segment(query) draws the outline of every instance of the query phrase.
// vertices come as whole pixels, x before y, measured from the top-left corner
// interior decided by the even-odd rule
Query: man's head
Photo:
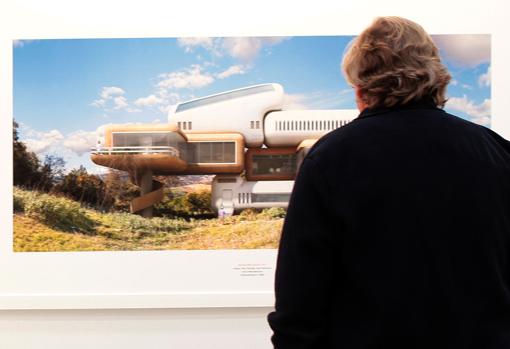
[[[379,17],[352,42],[343,58],[342,67],[347,81],[356,89],[359,109],[368,108],[388,107],[405,104],[411,101],[426,98],[432,98],[438,107],[443,107],[446,101],[445,92],[451,77],[440,59],[437,48],[430,37],[420,25],[404,18],[396,17]]]

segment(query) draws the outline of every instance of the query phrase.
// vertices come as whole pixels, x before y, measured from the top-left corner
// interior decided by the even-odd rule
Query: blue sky
[[[20,124],[20,138],[43,159],[46,154],[62,156],[66,160],[68,169],[83,165],[93,172],[102,171],[90,161],[87,151],[94,143],[97,128],[103,124],[137,122],[145,123],[166,122],[168,108],[177,102],[259,83],[276,82],[283,85],[286,95],[286,108],[329,109],[355,108],[353,91],[346,83],[340,71],[340,64],[343,53],[352,36],[309,36],[305,37],[251,37],[233,38],[102,39],[14,41],[13,45],[14,57],[14,117]],[[490,38],[486,35],[435,36],[443,58],[453,78],[448,90],[449,101],[445,110],[478,123],[490,126]]]

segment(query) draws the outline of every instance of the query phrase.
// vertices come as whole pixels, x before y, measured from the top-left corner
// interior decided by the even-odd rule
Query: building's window
[[[252,175],[265,175],[288,176],[293,176],[296,172],[296,153],[290,154],[253,154],[252,161]]]
[[[178,127],[180,130],[181,126],[181,122],[178,122]]]
[[[250,129],[254,129],[254,121],[250,121]]]
[[[256,121],[256,129],[259,129],[260,127],[260,121]]]
[[[216,143],[212,143],[212,162],[223,162],[223,158],[224,146],[223,142],[214,142]]]
[[[191,163],[235,163],[235,150],[236,152],[235,142],[232,141],[228,142],[192,142],[188,143],[188,148],[186,160]]]
[[[183,129],[184,130],[188,129],[187,128],[186,125],[187,127],[187,123],[185,122],[182,123]]]
[[[234,178],[218,178],[217,181],[219,183],[236,183],[236,179]]]
[[[238,193],[238,202],[241,203],[241,193]]]
[[[265,92],[274,91],[273,85],[269,84],[268,85],[264,85],[246,88],[235,91],[227,92],[219,94],[213,96],[205,97],[190,101],[179,104],[175,112],[176,113],[195,108],[215,103],[229,100],[250,95],[252,95]]]
[[[188,130],[191,130],[192,128],[192,123],[190,120],[188,123]]]
[[[251,193],[251,202],[255,203],[256,202],[262,203],[263,202],[283,202],[281,203],[288,202],[290,199],[290,193]]]
[[[112,132],[112,142],[114,147],[148,147],[175,146],[184,141],[178,133],[172,132]]]

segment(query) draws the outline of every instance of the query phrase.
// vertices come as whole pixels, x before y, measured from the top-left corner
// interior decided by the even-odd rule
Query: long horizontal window
[[[296,171],[296,153],[290,154],[254,154],[252,164],[252,175],[294,175]]]
[[[290,199],[290,193],[252,193],[251,196],[251,202],[254,203],[259,202],[257,203],[268,202],[288,202]]]
[[[250,95],[271,91],[275,91],[273,85],[269,84],[268,85],[264,85],[246,88],[234,91],[224,93],[187,102],[177,105],[176,113],[210,104],[228,100]]]
[[[185,159],[190,163],[235,163],[235,153],[236,149],[235,142],[231,141],[232,142],[191,142],[186,145],[187,146]]]
[[[184,141],[180,135],[176,133],[172,132],[112,132],[112,147],[156,147],[175,146],[180,142]]]

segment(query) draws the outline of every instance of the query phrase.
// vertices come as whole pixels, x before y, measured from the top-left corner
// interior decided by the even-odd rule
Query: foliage
[[[131,182],[126,172],[110,169],[106,176],[104,177],[104,181],[107,197],[111,198],[112,202],[111,208],[114,211],[128,212],[132,200],[140,195],[140,189]]]
[[[71,198],[81,203],[85,203],[95,207],[105,209],[110,207],[113,203],[113,198],[108,195],[105,183],[96,175],[88,174],[86,169],[81,165],[78,169],[74,169],[64,176],[61,182],[55,186],[55,191],[62,193]]]
[[[46,155],[42,165],[36,154],[27,150],[26,144],[19,140],[19,136],[18,129],[19,125],[13,119],[13,163],[14,185],[16,185],[43,191],[47,191],[51,190],[56,182],[62,178],[65,164],[64,160],[60,157],[53,155]]]
[[[19,190],[15,188],[14,190],[13,201],[13,209],[15,213],[18,212],[24,212],[24,207],[25,203],[24,200],[23,195],[20,195]],[[17,192],[18,190],[18,194],[17,196]]]
[[[70,251],[169,250],[234,249],[277,248],[283,221],[283,218],[271,218],[267,211],[259,213],[253,209],[247,209],[239,215],[226,217],[222,220],[217,218],[209,219],[201,219],[191,218],[188,222],[183,219],[157,218],[150,219],[126,213],[102,213],[96,210],[82,208],[77,202],[61,197],[14,187],[14,203],[16,210],[14,216],[14,251]],[[182,196],[186,196],[183,191],[173,190]]]
[[[126,213],[110,213],[108,214],[103,214],[100,219],[102,224],[107,227],[114,228],[138,234],[140,235],[138,236],[162,233],[175,233],[180,232],[190,227],[186,221],[178,219],[170,219],[157,217],[149,219],[137,215]]]
[[[270,207],[272,208],[267,208],[263,209],[261,214],[262,216],[266,216],[270,218],[284,218],[286,214],[286,210],[284,208],[278,207]]]
[[[183,192],[175,189],[166,191],[165,199],[160,203],[155,206],[156,212],[161,215],[180,216],[212,215],[213,213],[210,208],[211,202],[211,192],[208,190],[204,190],[188,192]]]
[[[35,218],[53,228],[59,230],[71,232],[81,232],[90,233],[94,232],[94,222],[87,214],[85,210],[81,208],[80,204],[72,200],[63,197],[59,197],[43,193],[32,191],[25,191],[18,188],[14,188],[14,197],[15,209],[23,212],[28,216]]]
[[[40,180],[41,175],[39,171],[40,163],[35,153],[28,151],[26,145],[19,140],[18,127],[20,126],[13,120],[13,157],[14,185],[18,185],[22,186],[31,187],[35,186]]]
[[[63,158],[53,155],[46,155],[43,164],[39,170],[41,178],[40,178],[37,190],[47,191],[51,190],[58,181],[62,180],[63,176],[64,176],[65,162]]]

